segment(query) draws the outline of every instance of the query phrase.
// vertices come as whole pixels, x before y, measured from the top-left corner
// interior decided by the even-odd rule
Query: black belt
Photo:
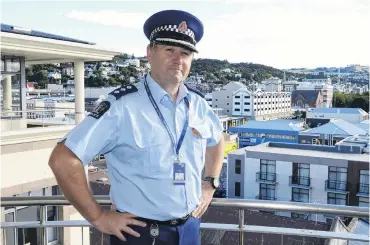
[[[140,217],[134,217],[134,219],[138,220],[151,224],[160,224],[167,225],[178,226],[183,224],[188,220],[191,215],[192,214],[187,214],[187,215],[181,218],[169,220],[163,221],[154,220]],[[116,210],[119,212],[121,211]]]

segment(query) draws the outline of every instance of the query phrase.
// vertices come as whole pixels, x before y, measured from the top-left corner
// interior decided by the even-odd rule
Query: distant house
[[[323,107],[323,98],[322,94],[320,90],[296,90],[292,92],[292,98],[291,96],[292,102],[292,108],[318,108]]]

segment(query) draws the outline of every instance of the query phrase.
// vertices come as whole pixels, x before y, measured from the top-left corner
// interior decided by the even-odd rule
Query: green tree
[[[334,92],[333,99],[333,107],[338,107],[342,108],[346,107],[346,95],[344,93],[338,92]]]

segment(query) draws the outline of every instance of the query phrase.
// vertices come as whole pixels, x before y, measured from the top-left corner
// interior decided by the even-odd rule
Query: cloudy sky
[[[198,45],[199,53],[195,58],[204,58],[225,59],[231,62],[250,62],[268,65],[279,68],[334,66],[345,66],[351,64],[369,65],[370,49],[370,1],[366,0],[241,0],[219,1],[214,0],[200,1],[71,1],[56,1],[2,0],[1,22],[4,23],[94,42],[100,46],[139,56],[145,56],[147,40],[143,32],[143,23],[151,14],[164,9],[180,9],[189,11],[195,15],[204,23],[205,29],[204,37]]]

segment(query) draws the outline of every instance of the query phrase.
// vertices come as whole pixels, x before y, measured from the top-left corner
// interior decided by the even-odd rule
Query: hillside
[[[252,81],[252,77],[254,81],[261,81],[268,78],[273,77],[277,77],[283,79],[284,73],[283,71],[275,68],[259,64],[249,63],[230,63],[224,59],[224,61],[212,59],[195,59],[192,64],[191,75],[204,75],[207,80],[219,80],[223,83],[227,80],[235,80],[235,73],[240,73],[242,78],[246,79],[248,83],[248,81]],[[292,79],[298,75],[287,71],[286,74],[286,79]],[[222,71],[229,68],[233,71],[230,73]]]

